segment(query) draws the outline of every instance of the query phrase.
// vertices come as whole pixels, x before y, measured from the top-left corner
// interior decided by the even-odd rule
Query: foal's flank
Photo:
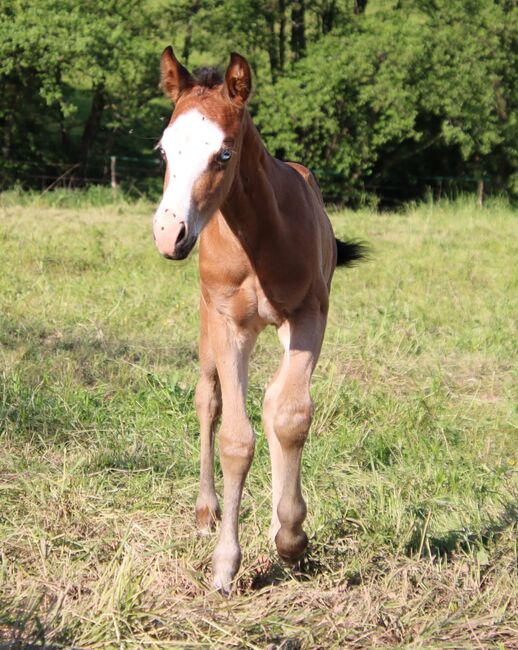
[[[196,405],[201,431],[200,490],[196,505],[196,521],[201,531],[211,531],[221,515],[214,484],[214,434],[220,417],[219,445],[224,481],[224,506],[218,542],[213,555],[213,579],[216,589],[228,594],[242,560],[237,528],[243,487],[254,453],[255,435],[246,412],[246,400],[249,358],[259,333],[268,325],[275,325],[284,351],[281,362],[264,398],[263,421],[271,455],[272,477],[272,517],[270,534],[282,559],[294,565],[304,554],[308,540],[302,526],[307,512],[300,481],[301,457],[314,412],[310,392],[311,378],[320,353],[327,318],[331,281],[336,266],[350,264],[365,256],[361,243],[336,241],[324,207],[321,193],[311,172],[301,164],[280,162],[267,152],[246,108],[251,88],[251,70],[245,58],[233,52],[223,79],[209,69],[196,78],[181,65],[169,46],[161,57],[162,87],[176,105],[159,144],[166,163],[163,197],[154,216],[153,231],[158,250],[168,259],[184,259],[200,237],[200,377],[196,391]]]

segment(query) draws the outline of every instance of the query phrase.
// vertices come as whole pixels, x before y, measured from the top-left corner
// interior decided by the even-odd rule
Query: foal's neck
[[[259,251],[263,242],[263,235],[268,234],[270,245],[275,234],[275,226],[279,218],[274,189],[272,183],[274,160],[266,149],[248,111],[244,117],[240,158],[232,186],[220,210],[232,230],[241,242],[249,256],[252,260]]]

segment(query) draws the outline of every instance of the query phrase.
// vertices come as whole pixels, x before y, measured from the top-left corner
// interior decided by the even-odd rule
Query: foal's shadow
[[[453,561],[456,555],[463,552],[472,556],[476,550],[481,548],[490,551],[495,543],[509,532],[514,539],[518,518],[518,508],[514,502],[506,503],[502,511],[477,534],[456,530],[447,531],[442,537],[430,536],[423,545],[423,531],[419,531],[403,551],[393,556],[395,560],[398,556],[402,562],[405,558],[427,557],[431,559],[448,558]],[[256,591],[281,584],[293,580],[303,583],[329,571],[329,567],[326,563],[313,555],[319,542],[316,536],[313,540],[313,554],[311,541],[306,556],[294,567],[289,567],[280,560],[273,549],[269,555],[258,559],[256,566],[251,568],[246,586],[248,590]],[[362,574],[350,571],[345,574],[348,585],[357,586],[363,582]],[[375,569],[383,566],[383,557],[377,556],[370,559],[370,567]],[[490,571],[493,563],[482,567],[482,573]],[[514,559],[515,565],[518,570],[518,560]]]
[[[249,588],[254,591],[260,590],[266,587],[273,586],[292,580],[299,582],[305,582],[309,581],[317,575],[324,572],[325,568],[319,561],[312,557],[310,552],[295,565],[291,566],[281,561],[276,554],[274,550],[266,560],[259,560],[259,566],[255,568],[251,578]]]

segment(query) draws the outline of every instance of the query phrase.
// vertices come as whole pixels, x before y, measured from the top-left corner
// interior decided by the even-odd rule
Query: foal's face
[[[153,221],[153,231],[156,244],[161,254],[170,259],[184,259],[192,249],[200,232],[222,203],[231,186],[239,156],[241,126],[244,108],[250,87],[250,70],[245,60],[238,55],[233,55],[223,83],[211,87],[199,85],[175,58],[171,48],[167,48],[163,53],[161,62],[162,86],[176,104],[168,126],[163,133],[159,146],[166,165],[163,195]]]

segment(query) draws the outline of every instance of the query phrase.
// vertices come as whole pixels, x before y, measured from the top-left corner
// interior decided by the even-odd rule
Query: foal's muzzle
[[[187,225],[182,221],[172,221],[165,224],[163,220],[155,221],[153,228],[153,233],[156,245],[160,253],[168,259],[175,260],[180,260],[184,259],[188,256],[195,244],[197,237],[189,233]]]

